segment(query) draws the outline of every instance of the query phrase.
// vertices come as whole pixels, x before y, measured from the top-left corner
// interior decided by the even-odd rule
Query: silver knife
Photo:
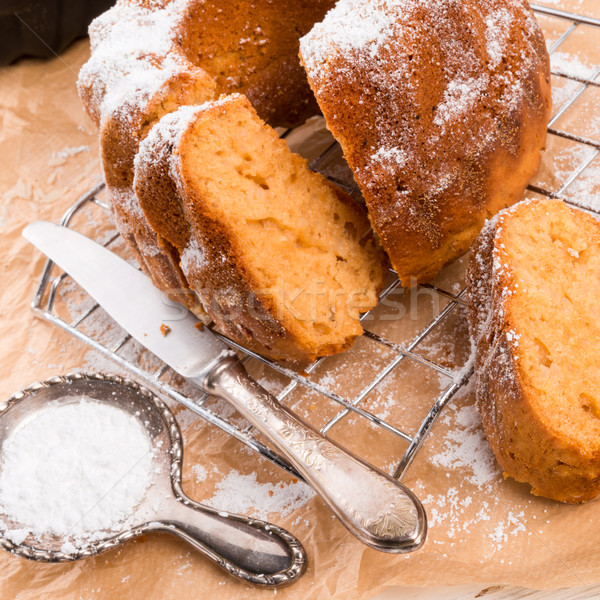
[[[83,287],[124,330],[176,371],[205,392],[226,400],[276,446],[326,503],[351,533],[368,546],[384,552],[401,553],[414,551],[422,545],[426,536],[426,515],[420,502],[412,492],[397,480],[369,465],[319,432],[292,412],[250,377],[235,354],[206,328],[201,330],[196,327],[198,320],[188,311],[174,306],[151,282],[147,276],[110,251],[77,232],[51,223],[39,221],[27,226],[22,234]],[[160,331],[160,325],[167,321],[171,329],[165,337]]]

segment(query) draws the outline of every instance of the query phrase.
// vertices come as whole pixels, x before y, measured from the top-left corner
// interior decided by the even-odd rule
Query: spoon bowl
[[[135,417],[149,438],[153,449],[151,461],[150,478],[143,498],[124,523],[117,523],[108,530],[94,533],[93,539],[83,542],[48,533],[37,535],[30,533],[21,541],[9,532],[27,529],[27,525],[17,521],[0,506],[0,519],[4,525],[0,533],[0,546],[14,554],[27,559],[46,562],[65,562],[92,556],[114,548],[127,541],[144,534],[157,531],[171,533],[185,540],[231,574],[252,584],[263,586],[277,586],[291,583],[301,576],[306,566],[306,555],[299,541],[287,531],[275,525],[260,520],[216,510],[193,501],[186,496],[181,487],[183,447],[181,432],[173,415],[166,405],[149,390],[128,379],[115,375],[93,374],[72,374],[53,378],[32,385],[15,395],[0,407],[0,461],[6,439],[14,429],[35,416],[41,410],[53,405],[64,405],[80,402],[83,397],[113,406]]]

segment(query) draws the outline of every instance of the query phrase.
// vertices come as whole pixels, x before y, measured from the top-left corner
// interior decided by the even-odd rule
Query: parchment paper
[[[240,481],[240,493],[262,491],[262,495],[247,500],[245,513],[262,515],[292,531],[305,544],[310,562],[307,574],[294,586],[275,592],[286,599],[369,598],[390,585],[513,584],[544,589],[600,583],[600,504],[567,506],[531,496],[526,487],[502,478],[485,441],[473,403],[472,387],[465,389],[446,410],[404,481],[419,495],[427,510],[430,529],[424,549],[407,556],[387,555],[368,549],[353,539],[321,502],[291,477],[184,409],[177,414],[185,434],[184,490],[193,498],[236,503],[231,497],[232,482]],[[0,191],[1,313],[0,375],[5,398],[34,381],[73,370],[119,370],[52,325],[34,318],[29,306],[44,263],[43,257],[20,236],[23,226],[35,218],[57,221],[74,200],[100,178],[96,129],[84,115],[75,88],[76,75],[90,49],[84,39],[53,61],[25,61],[0,71]],[[141,538],[102,556],[65,565],[45,565],[0,553],[0,597],[25,599],[134,598],[260,598],[274,596],[274,590],[259,590],[235,581],[177,539],[159,534]],[[447,384],[416,363],[404,362],[364,404],[365,408],[409,429],[417,426],[429,399]],[[391,469],[406,448],[393,436],[380,433],[353,416],[331,431],[331,436],[385,469]],[[552,137],[535,183],[555,191],[587,156],[571,143]],[[465,361],[468,351],[465,321],[459,316],[448,321],[420,351],[448,367]],[[563,50],[563,65],[599,66],[598,36],[583,26]],[[386,357],[360,344],[352,351],[355,367],[344,379],[344,393],[356,391]],[[600,142],[600,120],[593,99],[583,98],[578,110],[568,112],[556,126],[580,130]],[[405,297],[398,300],[419,309],[419,315],[400,324],[382,324],[399,342],[410,338],[437,308],[430,299]],[[288,401],[299,412],[317,424],[336,413],[316,397],[298,393]],[[274,496],[278,489],[298,492],[283,512],[251,504]],[[597,0],[568,0],[546,4],[600,17]],[[559,20],[542,18],[541,22],[549,40],[556,40],[566,28]],[[460,278],[464,260],[442,273],[440,280],[447,284]],[[273,389],[281,383],[256,365],[252,373]],[[337,374],[347,371],[348,357],[332,358],[327,367]],[[564,81],[554,77],[557,109],[568,93]],[[588,194],[600,194],[590,175],[585,188]],[[324,371],[320,382],[332,381]],[[95,227],[93,216],[82,217]]]

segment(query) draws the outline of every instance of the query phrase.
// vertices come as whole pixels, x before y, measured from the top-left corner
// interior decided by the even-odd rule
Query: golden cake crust
[[[594,323],[588,319],[597,309],[597,296],[588,296],[587,287],[597,279],[600,252],[600,222],[557,201],[532,200],[520,203],[499,215],[484,228],[474,245],[467,274],[469,324],[476,353],[477,401],[489,443],[506,475],[530,485],[532,493],[565,502],[584,502],[600,494],[600,413],[595,403],[599,383],[595,365],[586,367],[588,361],[595,362],[600,351],[594,338]],[[579,308],[573,308],[572,301],[577,302],[577,283],[581,270],[583,280],[589,277]],[[567,235],[587,240],[576,249],[577,241],[564,244]],[[526,274],[532,269],[537,273],[533,279]],[[582,341],[588,334],[593,338],[587,343]],[[531,254],[525,255],[523,248],[530,248]]]
[[[538,167],[551,108],[549,61],[542,34],[525,0],[477,0],[426,2],[415,0],[393,3],[382,0],[343,0],[301,42],[301,57],[327,124],[340,144],[368,206],[373,225],[405,287],[433,278],[442,267],[468,250],[487,217],[519,200],[527,183]]]
[[[299,123],[315,112],[316,104],[298,57],[298,41],[334,4],[334,0],[309,0],[300,4],[289,0],[260,0],[251,3],[234,0],[207,3],[202,0],[119,0],[114,7],[96,19],[90,26],[91,56],[80,72],[78,86],[85,108],[98,125],[104,114],[117,107],[124,91],[136,90],[143,105],[145,91],[157,91],[157,79],[187,73],[212,82],[214,100],[223,94],[242,93],[250,99],[261,117],[273,126],[287,126]]]
[[[170,76],[152,96],[148,101],[140,104],[138,95],[131,96],[125,95],[112,112],[104,117],[100,132],[101,158],[112,216],[118,230],[128,243],[145,272],[150,276],[154,284],[172,299],[187,305],[197,305],[195,294],[191,291],[179,266],[179,256],[175,248],[166,240],[157,235],[147,222],[133,189],[133,177],[134,159],[140,143],[160,117],[180,106],[206,100],[212,94],[202,73],[183,73]]]
[[[153,282],[173,299],[188,305],[199,306],[180,269],[178,251],[166,240],[155,233],[146,220],[133,189],[133,162],[141,141],[161,117],[183,105],[200,104],[225,92],[238,91],[247,93],[261,115],[273,125],[289,125],[299,122],[317,109],[315,101],[298,58],[298,39],[332,6],[332,0],[313,0],[302,4],[264,0],[252,4],[236,1],[209,3],[192,0],[121,0],[111,9],[95,20],[90,27],[91,57],[81,70],[78,83],[79,92],[87,112],[100,128],[101,157],[111,210],[116,226]]]

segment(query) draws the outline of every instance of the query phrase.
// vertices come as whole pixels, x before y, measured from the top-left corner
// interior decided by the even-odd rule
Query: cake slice
[[[272,128],[264,123],[243,95],[233,95],[196,107],[183,107],[161,119],[140,146],[135,163],[135,192],[151,227],[180,253],[182,271],[204,308],[223,332],[243,345],[271,358],[303,363],[347,349],[362,331],[359,314],[374,307],[386,273],[386,259],[376,244],[365,211],[346,194],[329,183],[322,175],[310,171],[304,159],[292,153]]]
[[[532,200],[519,203],[487,224],[475,243],[468,270],[470,328],[476,349],[477,399],[487,437],[499,463],[507,475],[530,485],[533,493],[566,502],[584,502],[600,493],[600,255],[600,221],[557,200]]]

